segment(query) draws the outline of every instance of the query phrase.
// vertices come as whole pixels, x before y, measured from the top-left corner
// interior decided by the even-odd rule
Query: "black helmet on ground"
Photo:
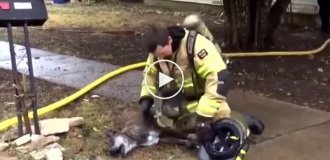
[[[237,157],[243,158],[249,148],[247,141],[247,137],[249,136],[250,132],[253,134],[261,134],[264,129],[264,124],[259,120],[251,116],[247,116],[245,119],[245,123],[240,122],[236,120],[230,118],[222,119],[212,124],[212,130],[210,134],[214,135],[210,141],[206,142],[200,146],[199,150],[198,155],[199,160],[236,160]]]

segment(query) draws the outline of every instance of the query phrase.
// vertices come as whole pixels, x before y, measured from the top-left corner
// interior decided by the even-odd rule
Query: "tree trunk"
[[[231,11],[230,7],[231,3],[231,0],[223,0],[224,7],[225,19],[226,23],[224,24],[225,28],[224,36],[225,44],[229,45],[231,44],[231,39],[230,37],[232,36],[231,19]],[[230,47],[232,46],[228,46]]]
[[[261,9],[261,5],[262,1],[260,0],[250,0],[249,7],[249,14],[250,12],[249,19],[249,37],[248,44],[250,47],[251,50],[253,48],[254,50],[258,49],[259,43],[260,27],[261,15],[260,17]]]
[[[224,5],[224,8],[227,21],[228,22],[226,26],[227,34],[228,32],[227,37],[228,39],[227,44],[229,44],[229,47],[234,49],[238,49],[239,47],[238,39],[239,41],[238,32],[237,15],[235,0],[225,0],[223,1]]]
[[[272,0],[225,0],[223,1],[226,20],[226,38],[226,42],[225,42],[230,49],[235,51],[240,50],[258,50],[264,46],[264,44],[267,45],[271,44],[275,30],[277,29],[280,23],[283,14],[291,1],[292,0],[277,0],[271,8]]]
[[[231,16],[233,32],[232,39],[232,43],[231,45],[233,46],[235,50],[241,48],[240,44],[239,43],[238,30],[238,26],[237,11],[236,7],[237,9],[236,1],[238,0],[232,0],[231,3]]]
[[[267,29],[265,34],[265,39],[264,41],[267,46],[271,45],[274,43],[273,38],[273,36],[281,21],[282,16],[285,12],[287,8],[291,1],[292,0],[277,0],[273,6],[271,8],[269,12]]]

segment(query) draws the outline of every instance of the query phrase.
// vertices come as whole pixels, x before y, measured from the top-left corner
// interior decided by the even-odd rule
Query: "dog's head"
[[[107,140],[108,138],[109,147],[108,151],[110,155],[115,156],[119,156],[124,157],[130,152],[136,148],[140,146],[151,146],[158,143],[159,141],[159,137],[160,133],[156,130],[145,130],[147,131],[140,135],[137,135],[134,137],[129,136],[128,134],[123,132],[112,130],[108,130],[106,134]]]
[[[125,134],[118,131],[112,130],[108,130],[106,134],[109,144],[109,148],[108,151],[110,155],[115,156],[120,156],[124,157],[125,156],[131,151],[135,148],[137,147],[137,142],[133,139]]]

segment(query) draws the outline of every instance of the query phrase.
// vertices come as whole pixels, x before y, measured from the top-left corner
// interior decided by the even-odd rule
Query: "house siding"
[[[313,15],[317,14],[318,10],[318,7],[317,0],[292,0],[291,4],[293,13],[309,14],[313,14]],[[223,0],[167,0],[169,1],[186,2],[190,3],[203,4],[209,5],[222,6],[223,4]],[[290,10],[289,6],[288,8],[288,12]],[[273,0],[273,4],[275,1],[276,0]]]

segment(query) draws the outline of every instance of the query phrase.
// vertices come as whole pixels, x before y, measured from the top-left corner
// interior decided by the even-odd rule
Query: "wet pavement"
[[[330,122],[330,113],[296,105],[294,104],[264,97],[260,95],[257,95],[252,92],[248,91],[236,90],[232,90],[228,96],[228,101],[231,108],[245,114],[251,114],[256,116],[262,120],[266,124],[267,128],[261,136],[256,139],[257,142],[267,141],[293,132],[299,130],[320,124],[327,122]]]
[[[68,86],[79,89],[85,86],[106,74],[118,68],[119,66],[87,60],[69,56],[57,54],[37,49],[31,49],[33,60],[33,68],[35,77],[59,84]],[[126,101],[132,101],[138,98],[140,85],[131,81],[142,82],[142,77],[137,76],[141,73],[135,71],[131,71],[123,76],[121,75],[114,78],[93,91],[94,92],[101,95],[110,96]],[[21,73],[28,74],[27,60],[24,47],[16,44],[15,49],[18,69]],[[0,42],[0,67],[9,70],[11,69],[11,62],[8,43]],[[126,77],[135,77],[127,79]]]
[[[330,147],[329,149],[330,139],[330,121],[321,125],[318,125],[297,131],[293,133],[277,138],[271,141],[263,142],[265,143],[260,143],[252,147],[246,158],[248,160],[324,160],[329,159],[329,155]]]
[[[330,151],[330,113],[312,109],[281,101],[267,98],[261,95],[258,95],[248,91],[237,90],[233,90],[229,92],[228,101],[232,109],[243,113],[255,115],[265,122],[266,129],[263,135],[255,139],[257,144],[253,145],[247,156],[246,160],[303,160],[307,159],[320,160],[329,159],[327,151]],[[34,70],[36,77],[56,83],[78,88],[83,87],[93,81],[109,72],[115,70],[118,66],[67,56],[52,53],[36,49],[32,49]],[[136,101],[139,95],[140,86],[142,79],[142,71],[132,71],[114,78],[92,91],[99,94],[118,98],[126,102],[131,101]],[[11,69],[9,52],[6,43],[0,42],[0,68]],[[19,70],[27,74],[26,58],[24,58],[24,51],[17,45],[17,62],[23,57],[23,61],[19,65]]]

